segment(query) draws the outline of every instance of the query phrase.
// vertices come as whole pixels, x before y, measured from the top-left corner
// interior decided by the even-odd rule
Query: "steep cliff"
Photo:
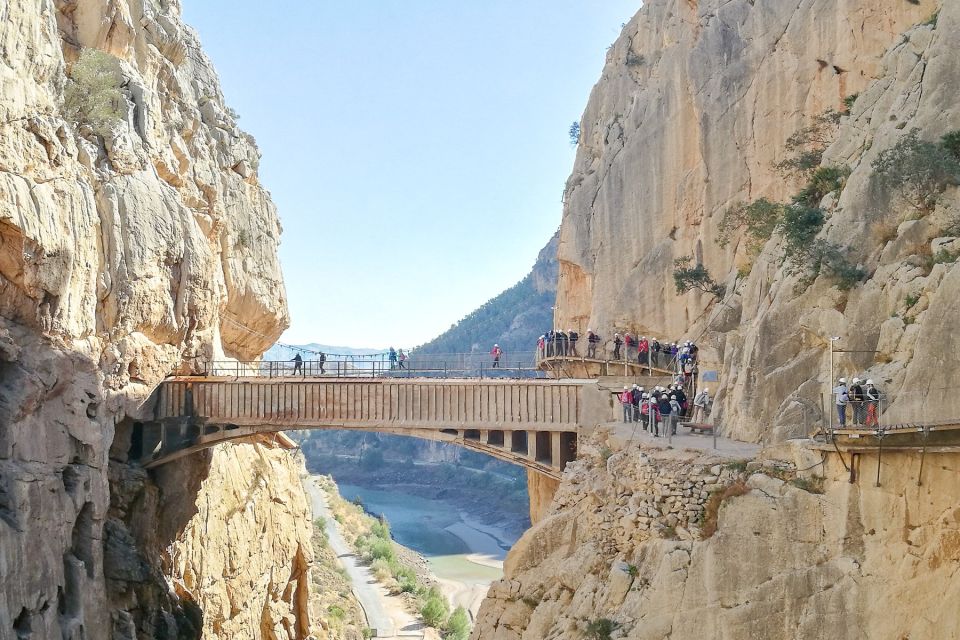
[[[822,393],[829,389],[829,336],[841,336],[840,348],[851,353],[837,357],[838,373],[876,378],[893,399],[890,418],[940,418],[960,415],[954,388],[960,387],[957,368],[924,365],[957,348],[953,321],[959,272],[953,260],[929,260],[942,247],[952,248],[949,210],[957,206],[956,188],[948,185],[935,210],[918,213],[879,184],[873,162],[916,127],[921,139],[932,141],[960,126],[960,112],[952,97],[960,86],[954,53],[960,38],[960,5],[930,1],[894,2],[795,0],[787,2],[652,0],[628,23],[608,54],[607,64],[586,108],[575,168],[568,183],[559,250],[558,323],[564,326],[618,328],[675,339],[699,339],[706,367],[721,370],[717,417],[731,435],[755,441],[780,440],[821,419]],[[782,170],[796,149],[787,140],[829,111],[843,112],[849,102],[853,107],[823,129],[823,167],[837,167],[842,178],[826,192],[806,192],[827,220],[805,243],[833,247],[852,273],[866,275],[849,290],[825,267],[799,274],[784,261],[785,235],[776,232],[754,253],[741,230],[726,247],[718,244],[724,214],[736,205],[761,199],[785,203],[804,186],[809,173]],[[726,288],[720,300],[698,290],[679,295],[674,291],[674,261],[687,255]]]
[[[288,324],[277,251],[280,229],[274,205],[257,180],[258,151],[251,137],[238,129],[195,34],[181,22],[178,1],[13,0],[0,6],[0,324],[0,637],[30,638],[191,637],[305,637],[300,573],[309,559],[303,505],[284,483],[295,475],[281,452],[241,445],[190,461],[152,477],[124,463],[131,421],[151,412],[145,402],[153,386],[169,372],[192,367],[196,358],[258,357]],[[224,565],[258,576],[248,581],[221,574]],[[287,476],[251,478],[259,464]],[[222,520],[219,538],[208,527]],[[236,514],[223,513],[232,504],[242,507]],[[168,564],[157,564],[165,550]]]
[[[960,596],[960,516],[955,497],[960,494],[956,454],[928,454],[919,487],[919,454],[884,453],[881,486],[875,487],[877,457],[864,455],[846,459],[854,468],[854,483],[838,456],[784,446],[748,467],[689,452],[632,449],[601,456],[600,441],[592,443],[566,475],[550,514],[526,533],[507,557],[504,580],[494,584],[480,611],[473,639],[548,640],[599,637],[658,640],[662,638],[753,638],[793,640],[800,638],[870,639],[960,638],[960,621],[956,608],[942,605]]]

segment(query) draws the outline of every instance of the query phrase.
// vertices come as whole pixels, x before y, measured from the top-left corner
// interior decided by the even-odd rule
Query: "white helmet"
[[[866,382],[867,385],[871,385],[871,387],[874,383],[872,379],[868,379]]]
[[[670,400],[676,400],[676,396],[675,395],[671,395],[670,398]]]
[[[842,377],[840,378],[839,379],[839,383],[841,383],[845,384],[846,382],[846,378]]]
[[[854,377],[852,381],[854,385],[855,384],[858,384],[860,381],[860,379],[856,377]]]
[[[704,392],[707,393],[709,393],[709,389],[708,388],[704,388]]]

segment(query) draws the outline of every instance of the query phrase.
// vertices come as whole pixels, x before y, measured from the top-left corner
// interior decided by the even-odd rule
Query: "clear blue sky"
[[[240,125],[256,137],[263,155],[259,176],[278,206],[284,230],[281,253],[293,326],[281,338],[288,343],[314,342],[359,347],[411,347],[431,339],[478,306],[523,277],[561,220],[561,195],[575,155],[566,131],[581,115],[593,84],[599,79],[606,50],[641,4],[640,0],[541,0],[431,1],[357,0],[273,3],[260,0],[183,0],[184,19],[195,28],[219,72],[228,104],[241,115]]]

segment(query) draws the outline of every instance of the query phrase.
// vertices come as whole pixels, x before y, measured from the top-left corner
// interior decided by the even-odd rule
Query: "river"
[[[370,489],[350,484],[338,484],[340,493],[347,501],[359,496],[368,512],[387,517],[395,541],[416,551],[426,558],[433,572],[454,604],[462,605],[475,614],[491,582],[502,577],[503,560],[514,540],[502,530],[477,522],[448,503],[399,492]]]

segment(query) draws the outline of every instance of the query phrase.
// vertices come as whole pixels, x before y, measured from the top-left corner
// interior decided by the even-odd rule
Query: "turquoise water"
[[[449,526],[463,521],[457,509],[444,502],[397,492],[370,489],[348,484],[339,484],[340,495],[349,501],[359,496],[368,512],[385,517],[389,522],[394,539],[401,544],[416,551],[425,557],[437,577],[469,583],[488,583],[502,577],[502,570],[472,562],[466,556],[472,551],[463,540],[444,529]]]

